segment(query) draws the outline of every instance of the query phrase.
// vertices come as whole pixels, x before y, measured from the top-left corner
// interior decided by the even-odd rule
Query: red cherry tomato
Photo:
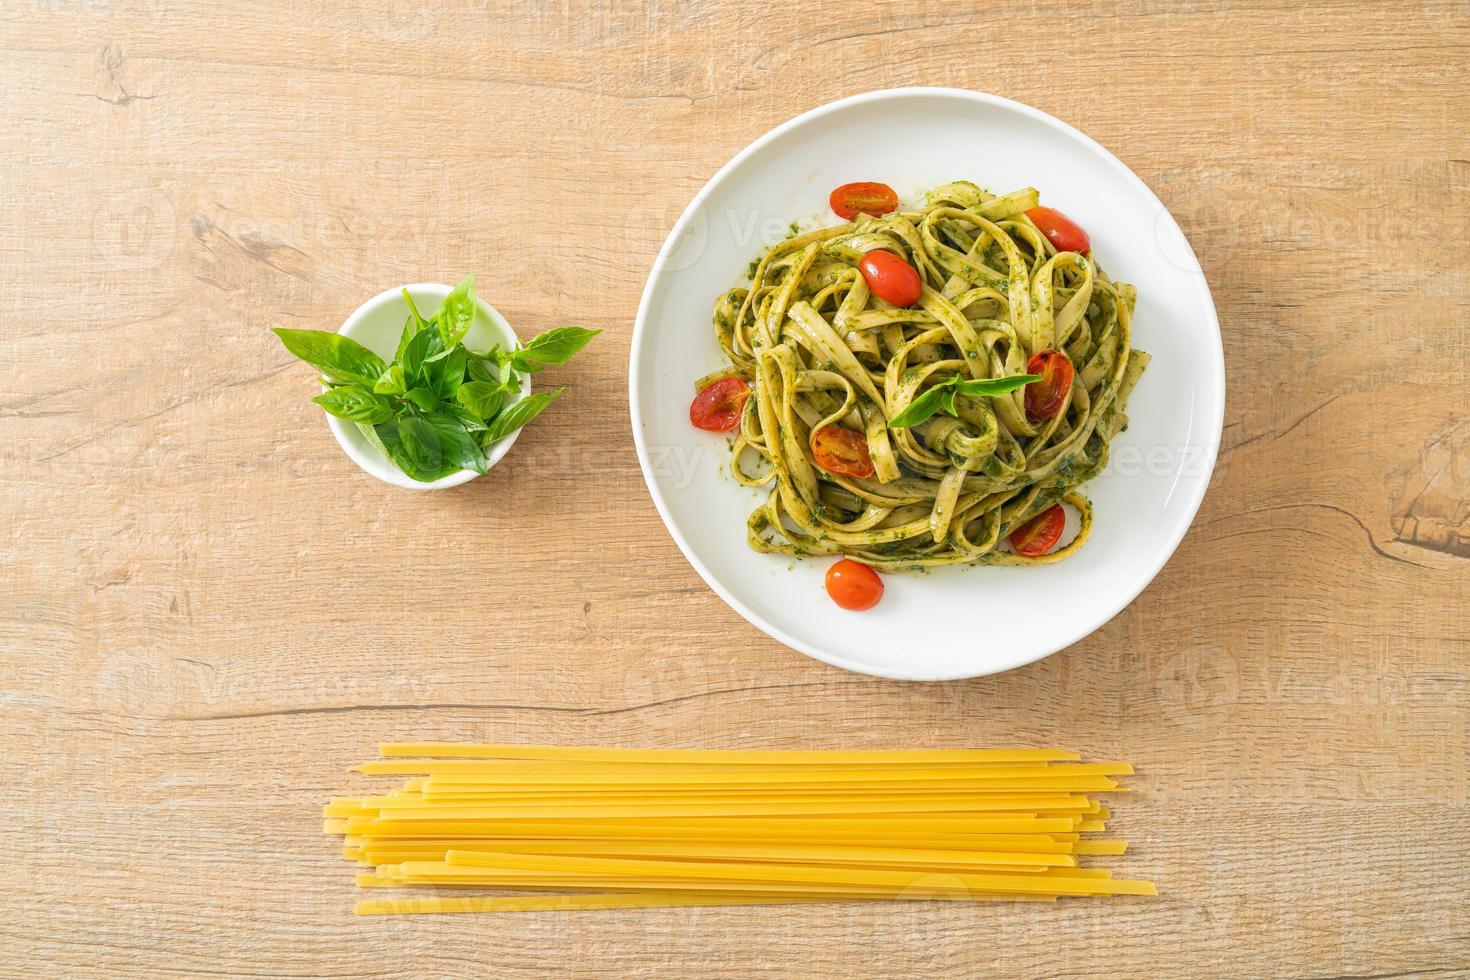
[[[865,436],[848,428],[837,426],[827,426],[813,432],[811,440],[812,452],[819,466],[828,471],[838,475],[861,478],[874,476],[875,470]]]
[[[858,182],[841,185],[830,193],[829,203],[833,211],[845,220],[852,221],[861,213],[876,216],[886,214],[896,209],[898,202],[897,193],[886,184],[875,182]]]
[[[1026,385],[1024,396],[1028,418],[1035,422],[1053,418],[1066,404],[1074,378],[1074,368],[1068,357],[1063,352],[1053,349],[1048,349],[1036,353],[1027,361],[1027,373],[1041,375],[1041,380]]]
[[[865,254],[860,263],[860,269],[871,292],[886,302],[898,307],[909,307],[918,302],[922,293],[922,283],[915,268],[896,254],[886,250],[875,250]]]
[[[1058,251],[1068,251],[1080,253],[1090,252],[1090,239],[1086,232],[1078,225],[1061,212],[1048,207],[1037,207],[1024,212]]]
[[[884,585],[879,575],[869,566],[844,558],[831,566],[826,574],[826,588],[833,601],[844,609],[859,611],[869,609],[878,603],[883,595]]]
[[[690,407],[689,414],[691,423],[699,429],[716,432],[731,431],[738,425],[741,413],[750,394],[750,388],[745,381],[737,377],[727,377],[710,384],[696,395]]]
[[[1052,505],[1011,533],[1009,539],[1012,549],[1018,554],[1029,557],[1039,556],[1050,550],[1059,540],[1065,525],[1065,513],[1061,505]]]

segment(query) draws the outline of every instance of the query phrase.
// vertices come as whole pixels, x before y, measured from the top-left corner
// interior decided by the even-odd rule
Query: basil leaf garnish
[[[371,425],[387,421],[396,415],[396,406],[390,397],[372,392],[361,386],[352,385],[334,388],[312,399],[329,413],[345,420]]]
[[[1009,393],[1041,379],[1041,375],[1025,374],[998,378],[960,380],[955,385],[955,389],[961,394],[972,396],[996,396]]]
[[[563,364],[583,348],[600,331],[571,326],[566,326],[552,329],[535,337],[528,343],[511,354],[511,362],[516,369],[529,373],[539,371],[548,366]]]
[[[375,383],[386,367],[381,357],[345,335],[327,331],[274,328],[276,334],[291,353],[336,381],[355,382],[370,386]]]
[[[972,397],[992,397],[1009,393],[1041,379],[1040,375],[1025,374],[991,379],[963,379],[957,375],[953,375],[936,383],[921,394],[888,423],[890,427],[899,428],[916,426],[941,411],[953,416],[957,416],[956,401],[957,394]]]
[[[889,421],[889,426],[896,428],[912,427],[930,419],[942,406],[946,395],[950,393],[950,389],[942,382],[923,392],[895,417]]]
[[[488,422],[486,431],[481,435],[482,445],[488,446],[524,426],[542,412],[565,389],[558,389],[554,391],[538,393],[514,403]]]
[[[460,386],[456,393],[457,400],[466,409],[482,420],[490,419],[498,412],[504,400],[505,391],[499,382],[475,381],[467,381]]]
[[[450,349],[460,342],[469,330],[475,318],[476,308],[474,289],[474,277],[470,275],[465,277],[445,298],[435,317],[443,348]]]

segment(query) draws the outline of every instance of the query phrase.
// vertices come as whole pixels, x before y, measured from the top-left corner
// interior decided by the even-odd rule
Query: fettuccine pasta
[[[383,757],[356,767],[364,774],[411,776],[400,790],[333,799],[323,807],[323,831],[343,836],[343,857],[358,863],[357,885],[375,892],[355,907],[358,914],[470,913],[866,901],[1051,902],[1067,898],[1157,894],[1149,881],[1114,878],[1111,870],[1089,866],[1091,858],[1123,856],[1125,841],[1089,837],[1105,830],[1112,811],[1092,794],[1129,792],[1117,779],[1134,773],[1125,761],[1082,762],[1076,753],[1053,747],[890,750],[732,750],[391,742],[381,747]],[[453,890],[424,897],[425,888]]]
[[[1088,251],[1059,250],[1026,212],[1038,213],[1038,191],[1029,188],[996,197],[965,181],[932,190],[924,205],[799,234],[769,249],[755,265],[750,288],[730,289],[714,305],[715,332],[731,366],[697,382],[701,391],[736,377],[750,387],[733,434],[733,473],[741,484],[770,491],[748,520],[748,542],[757,551],[802,556],[844,555],[884,571],[966,563],[1015,564],[1055,562],[1075,553],[1088,538],[1093,510],[1078,489],[1107,463],[1109,441],[1127,425],[1123,405],[1149,359],[1131,345],[1135,287],[1109,279]],[[1061,502],[1080,515],[1080,530],[1069,543],[1037,555],[1008,545],[1007,536]],[[875,296],[889,270],[868,265],[882,251],[918,272],[912,305],[896,305]],[[967,382],[1025,375],[1046,364],[1044,379],[994,395],[963,393]],[[894,425],[931,388],[925,403],[944,406],[915,425]],[[1065,388],[1051,372],[1053,366],[1065,371]]]

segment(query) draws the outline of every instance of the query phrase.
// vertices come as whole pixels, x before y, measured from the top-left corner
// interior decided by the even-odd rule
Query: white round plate
[[[1217,319],[1206,282],[1180,229],[1153,193],[1115,157],[1085,135],[1038,110],[995,96],[959,90],[914,88],[871,93],[834,102],[787,122],[748,146],[714,176],[683,213],[656,259],[638,310],[630,364],[630,411],[640,464],[656,505],[679,547],[710,587],[755,627],[798,651],[848,670],[897,679],[940,680],[987,675],[1038,660],[1087,636],[1124,608],[1153,579],[1184,535],[1206,491],[1218,447],[1224,410],[1224,365]],[[1154,357],[1128,402],[1129,428],[1114,440],[1109,468],[1084,488],[1097,510],[1093,536],[1075,557],[1040,567],[961,567],[886,576],[881,604],[866,612],[847,612],[828,600],[823,574],[833,561],[758,554],[746,546],[746,517],[767,491],[742,488],[729,476],[726,439],[693,429],[687,417],[696,378],[726,365],[710,321],[714,302],[763,250],[786,236],[793,219],[805,228],[838,222],[826,207],[830,189],[853,180],[886,181],[907,202],[920,202],[924,189],[963,178],[998,193],[1029,186],[1088,230],[1096,258],[1112,278],[1136,284],[1135,345]]]

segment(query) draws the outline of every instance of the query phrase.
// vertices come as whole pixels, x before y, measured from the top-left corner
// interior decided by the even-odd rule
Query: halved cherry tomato
[[[732,430],[738,425],[741,413],[750,394],[749,385],[739,377],[727,377],[710,384],[696,395],[690,407],[689,414],[691,423],[699,429],[716,432],[724,432]]]
[[[1067,251],[1085,253],[1090,252],[1090,238],[1084,230],[1060,211],[1047,207],[1037,207],[1024,212],[1058,251]]]
[[[868,609],[879,603],[885,588],[880,577],[871,567],[849,559],[844,559],[837,562],[828,569],[825,580],[826,588],[833,601],[844,609],[859,611]]]
[[[922,293],[922,283],[915,268],[892,251],[875,250],[865,253],[860,263],[860,269],[871,292],[882,300],[898,307],[909,307],[919,301]]]
[[[813,432],[811,446],[816,461],[823,469],[838,475],[860,478],[871,477],[875,472],[865,436],[853,430],[838,426],[827,426]]]
[[[875,182],[855,182],[840,186],[831,192],[828,200],[833,211],[845,220],[852,221],[860,214],[880,216],[896,209],[898,202],[897,193],[886,184]]]
[[[1074,368],[1068,357],[1063,352],[1053,349],[1036,352],[1027,362],[1027,373],[1041,375],[1041,380],[1026,385],[1024,395],[1027,417],[1033,421],[1041,421],[1054,417],[1066,403],[1074,377]]]
[[[1036,557],[1049,551],[1059,540],[1065,525],[1065,512],[1060,505],[1052,505],[1011,533],[1009,539],[1012,549],[1018,554],[1029,557]]]

